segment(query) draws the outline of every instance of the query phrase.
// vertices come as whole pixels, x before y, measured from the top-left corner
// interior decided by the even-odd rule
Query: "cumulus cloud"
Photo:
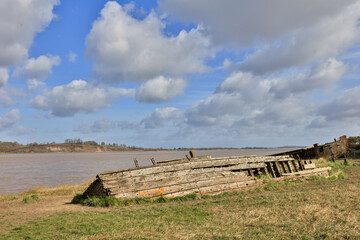
[[[0,68],[0,88],[4,87],[7,83],[9,77],[8,70],[5,68]]]
[[[57,66],[60,65],[61,61],[59,57],[57,56],[47,55],[49,56],[42,55],[35,59],[36,58],[31,58],[27,60],[23,66],[19,67],[15,70],[14,75],[26,79],[28,79],[28,84],[30,89],[36,88],[37,86],[41,84],[40,80],[45,80],[47,77],[52,71],[53,66]]]
[[[7,67],[12,66],[18,63],[23,59],[27,57],[28,49],[30,46],[36,33],[41,32],[51,21],[54,17],[52,10],[55,5],[59,4],[59,0],[2,0],[0,3],[0,59],[0,67]]]
[[[88,122],[84,121],[78,125],[74,128],[74,131],[79,132],[84,134],[95,133],[102,133],[107,132],[112,129],[116,126],[114,122],[108,119],[104,118],[97,120],[95,120],[93,124],[89,125]]]
[[[357,41],[359,40],[359,36],[358,20],[360,16],[360,2],[343,9],[333,18],[326,18],[310,27],[292,33],[281,39],[281,44],[276,42],[272,44],[268,44],[246,59],[240,68],[247,71],[251,71],[257,74],[261,74],[277,70],[280,70],[294,66],[302,66],[319,60],[323,60],[333,56],[337,56],[343,52]]]
[[[298,72],[278,77],[276,76],[267,78],[260,76],[253,75],[252,73],[239,71],[234,72],[216,89],[216,93],[223,92],[230,93],[243,91],[243,94],[247,92],[247,87],[250,86],[255,87],[254,84],[261,83],[262,86],[268,86],[267,91],[268,94],[272,94],[276,98],[282,98],[287,96],[311,91],[315,89],[325,89],[331,87],[343,77],[348,68],[344,63],[333,58],[331,58],[326,61],[313,66],[308,70]],[[248,97],[252,97],[247,94]]]
[[[105,118],[102,119],[98,120],[97,120],[92,124],[90,128],[92,131],[93,132],[97,133],[102,132],[106,132],[114,128],[115,126],[114,122]]]
[[[299,93],[306,92],[316,89],[324,89],[329,88],[334,86],[334,84],[340,80],[346,72],[348,68],[343,62],[338,61],[331,57],[328,61],[313,66],[309,72],[297,75],[292,75],[280,78],[277,78],[272,81],[272,85],[270,91],[276,95],[276,97],[281,97],[285,96],[289,94],[295,94]]]
[[[119,127],[124,130],[134,129],[138,129],[141,125],[139,122],[135,121],[121,121],[118,123],[118,127]]]
[[[223,46],[239,48],[253,48],[258,50],[248,55],[240,66],[240,70],[247,71],[260,75],[297,66],[303,66],[318,61],[323,61],[329,58],[338,56],[360,39],[358,21],[360,14],[360,2],[356,0],[339,1],[335,0],[320,0],[315,2],[310,0],[289,1],[285,0],[276,0],[269,2],[258,0],[253,1],[237,0],[218,1],[214,0],[191,0],[179,1],[160,0],[159,5],[163,11],[178,19],[203,24],[208,32],[213,38],[215,43]]]
[[[162,102],[173,98],[180,95],[184,94],[184,90],[187,86],[187,82],[180,78],[175,79],[173,78],[165,78],[163,75],[148,81],[140,86],[137,94],[136,99],[141,102],[147,102],[151,103]]]
[[[360,117],[360,87],[356,87],[344,91],[336,98],[320,107],[318,111],[318,115],[324,117],[326,121],[339,121],[346,120],[346,121],[350,120],[355,122],[359,121]]]
[[[95,75],[99,77],[102,81],[113,82],[119,82],[127,80],[136,81],[142,81],[154,78],[163,75],[179,76],[188,73],[196,73],[205,71],[207,67],[203,64],[205,59],[214,55],[214,51],[211,48],[210,40],[201,33],[200,27],[192,29],[188,32],[184,30],[180,32],[177,36],[166,36],[163,32],[165,24],[153,11],[141,21],[130,16],[128,10],[113,1],[107,3],[100,13],[101,15],[93,24],[92,28],[86,39],[86,53],[93,61],[93,70]]]
[[[225,80],[216,90],[216,92],[228,92],[228,93],[240,91],[241,90],[252,82],[257,80],[255,76],[254,76],[250,73],[238,71],[234,72],[227,78]]]
[[[2,116],[0,116],[0,131],[5,130],[7,130],[11,128],[14,128],[17,124],[21,117],[20,115],[20,111],[18,109],[14,109],[9,112],[4,113],[4,115]]]
[[[274,0],[270,2],[259,0],[248,1],[246,0],[229,0],[225,1],[209,0],[159,0],[159,6],[164,12],[177,19],[187,21],[204,24],[212,35],[217,43],[224,44],[229,44],[242,47],[247,47],[255,43],[272,41],[295,30],[310,27],[316,22],[331,18],[356,1],[357,0],[346,0],[342,1],[332,0],[320,0],[316,1],[308,0],[289,1],[285,0]]]
[[[4,107],[8,107],[16,104],[16,101],[23,99],[25,96],[26,98],[26,92],[22,90],[14,88],[8,87],[10,86],[6,86],[2,88],[0,88],[0,104]]]
[[[170,107],[166,107],[164,108],[156,108],[155,111],[141,120],[141,124],[143,124],[145,128],[158,128],[163,127],[169,123],[175,125],[182,123],[184,120],[184,115],[182,110],[176,108]]]
[[[112,101],[126,96],[133,97],[135,93],[135,89],[111,88],[105,88],[88,83],[82,80],[74,80],[68,84],[54,87],[51,91],[47,90],[30,101],[31,105],[38,109],[46,110],[50,112],[52,115],[61,117],[72,116],[79,112],[88,113],[95,112],[102,108],[109,107]]]
[[[267,125],[274,127],[277,125],[288,126],[293,126],[297,124],[305,124],[314,113],[316,108],[312,102],[308,100],[312,91],[316,89],[323,90],[332,86],[341,79],[347,68],[345,64],[332,58],[327,61],[317,65],[310,69],[297,74],[290,74],[279,77],[269,77],[267,78],[255,75],[251,73],[238,71],[234,72],[220,84],[213,95],[192,105],[186,112],[187,121],[190,125],[201,126],[212,126],[217,125],[227,127],[231,127],[237,125],[244,127],[249,127],[256,124]]]

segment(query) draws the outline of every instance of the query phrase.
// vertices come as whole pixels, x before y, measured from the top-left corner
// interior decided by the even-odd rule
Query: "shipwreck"
[[[334,139],[334,141],[329,143],[326,143],[322,145],[320,145],[316,143],[311,146],[301,149],[291,151],[283,152],[271,155],[272,156],[282,156],[280,155],[292,156],[297,159],[313,159],[326,158],[330,158],[332,159],[341,157],[346,158],[348,155],[349,151],[349,147],[347,138],[344,134],[344,136],[342,136],[338,139]]]
[[[136,167],[132,168],[100,173],[83,194],[84,197],[101,196],[109,196],[121,199],[141,198],[172,197],[182,196],[193,193],[201,195],[211,195],[231,191],[238,191],[256,187],[264,183],[264,178],[271,181],[279,181],[287,179],[302,179],[317,175],[327,177],[330,167],[320,168],[316,168],[313,159],[324,158],[346,157],[348,153],[348,144],[346,136],[343,136],[333,142],[322,145],[316,144],[310,147],[276,154],[269,156],[240,156],[213,158],[210,156],[200,156],[196,157],[193,151],[189,151],[190,155],[185,158],[157,162],[152,158],[152,165],[140,167],[137,160],[133,159]]]
[[[307,178],[315,175],[327,177],[330,167],[320,168],[316,168],[312,161],[298,159],[288,156],[242,156],[215,158],[208,156],[203,156],[195,157],[191,150],[191,156],[186,158],[157,162],[152,158],[153,165],[149,166],[139,167],[136,160],[135,163],[137,167],[101,173],[96,176],[96,180],[91,184],[83,194],[84,197],[101,196],[109,196],[121,199],[169,197],[170,198],[189,194],[196,193],[200,196],[218,194],[224,192],[235,191],[239,191],[251,188],[255,188],[263,184],[264,180],[263,176],[272,181],[278,181],[288,179],[298,179]]]

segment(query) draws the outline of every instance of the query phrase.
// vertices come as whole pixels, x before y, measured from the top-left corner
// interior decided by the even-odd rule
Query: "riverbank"
[[[291,146],[287,146],[275,148],[257,147],[233,148],[225,148],[217,147],[205,148],[207,147],[199,148],[175,148],[171,149],[161,148],[146,148],[134,146],[127,146],[124,144],[116,145],[118,144],[109,144],[107,145],[103,144],[99,144],[93,141],[74,143],[51,143],[41,144],[35,143],[24,145],[14,142],[0,142],[0,154],[25,154],[48,153],[88,153],[111,152],[138,152],[161,151],[188,151],[192,149],[195,150],[207,151],[218,150],[234,150],[241,149],[246,150],[269,149],[286,149],[290,148],[295,149],[301,148],[303,147]]]
[[[342,170],[347,177],[334,180],[315,178],[310,181],[291,183],[270,184],[252,191],[224,194],[204,199],[193,200],[184,202],[150,203],[133,204],[111,208],[95,208],[70,203],[75,194],[84,190],[88,184],[73,186],[65,186],[52,189],[40,189],[21,194],[4,196],[0,197],[0,232],[0,239],[160,239],[312,239],[360,239],[360,225],[360,166],[350,166],[334,163],[335,171]]]

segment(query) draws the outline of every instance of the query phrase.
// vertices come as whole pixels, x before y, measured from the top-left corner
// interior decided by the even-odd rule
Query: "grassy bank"
[[[338,176],[328,179],[316,178],[303,182],[293,182],[271,183],[255,190],[243,192],[230,193],[198,199],[194,196],[176,201],[131,201],[126,204],[120,203],[109,208],[84,206],[80,204],[69,204],[77,191],[85,186],[69,186],[63,189],[59,188],[54,190],[39,190],[20,195],[7,196],[0,201],[0,218],[4,220],[0,224],[0,239],[360,239],[360,167],[333,163],[333,175]],[[28,196],[28,200],[23,200]]]

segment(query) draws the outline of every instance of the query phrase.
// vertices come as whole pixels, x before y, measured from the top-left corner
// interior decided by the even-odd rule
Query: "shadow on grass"
[[[179,197],[168,198],[163,196],[160,197],[155,199],[145,198],[138,198],[132,199],[122,200],[112,197],[105,196],[99,197],[95,196],[87,198],[84,198],[82,194],[78,192],[74,197],[71,202],[73,204],[81,204],[85,206],[98,207],[106,207],[123,206],[127,206],[133,204],[149,204],[160,203],[175,202],[179,202],[190,201],[199,199],[197,194],[195,193],[194,193]]]

